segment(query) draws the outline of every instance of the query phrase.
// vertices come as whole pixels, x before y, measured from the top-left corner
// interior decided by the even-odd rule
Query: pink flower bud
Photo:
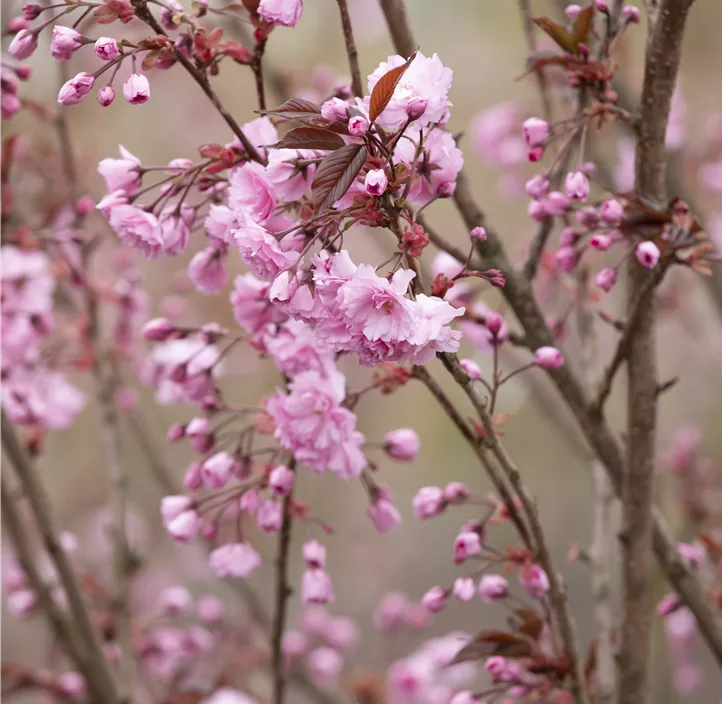
[[[565,215],[571,206],[569,199],[565,194],[558,191],[552,191],[543,202],[545,207],[546,213],[551,216],[561,216]]]
[[[548,577],[542,568],[534,564],[522,569],[519,574],[519,580],[522,587],[534,598],[539,598],[545,595],[549,589],[549,582]]]
[[[20,61],[29,58],[33,53],[37,47],[37,34],[27,29],[21,29],[14,37],[8,48],[8,53],[15,59]]]
[[[132,74],[123,85],[123,93],[125,98],[130,104],[137,105],[145,103],[150,97],[150,85],[146,76],[139,74]]]
[[[26,577],[24,571],[18,566],[14,564],[11,564],[4,567],[2,571],[2,585],[10,592],[20,590],[26,586]]]
[[[182,543],[189,541],[197,536],[201,527],[199,515],[194,510],[188,510],[181,513],[173,519],[166,522],[166,529],[169,535],[175,540]]]
[[[660,251],[656,244],[650,241],[643,241],[636,247],[635,254],[639,263],[646,268],[653,269],[658,263],[660,256]]]
[[[189,497],[184,495],[170,495],[165,497],[161,500],[160,511],[163,522],[166,524],[184,512],[190,509],[193,504],[193,500]]]
[[[197,462],[193,462],[187,467],[184,477],[184,489],[187,491],[196,491],[203,486],[203,479],[201,471],[201,463]]]
[[[283,634],[281,644],[281,649],[287,663],[300,659],[305,653],[308,646],[308,639],[304,634],[298,631],[289,630]]]
[[[204,484],[211,488],[218,489],[223,487],[227,484],[231,477],[236,464],[234,459],[229,453],[222,451],[213,455],[204,462],[201,467],[201,474]]]
[[[7,30],[8,34],[15,34],[19,32],[28,28],[28,24],[26,18],[19,16],[8,19]]]
[[[360,137],[366,134],[369,129],[369,122],[363,116],[354,116],[349,119],[348,127],[350,135],[356,137]]]
[[[20,618],[29,615],[37,604],[37,597],[34,591],[27,589],[21,589],[8,595],[6,602],[7,607],[10,613],[16,617]]]
[[[562,271],[572,271],[577,264],[579,259],[579,253],[572,247],[562,247],[555,253],[555,260]]]
[[[43,5],[37,4],[27,3],[22,8],[22,15],[25,20],[30,21],[37,19],[42,13],[46,9]]]
[[[325,567],[326,559],[326,548],[316,540],[311,540],[304,543],[302,550],[303,558],[309,568],[318,569],[322,569]]]
[[[531,200],[526,211],[532,219],[538,222],[545,220],[550,215],[547,211],[545,202],[540,200]]]
[[[406,113],[409,119],[413,121],[419,119],[426,111],[428,105],[428,101],[426,98],[417,97],[410,99],[406,106]]]
[[[440,586],[434,586],[425,593],[421,601],[422,605],[432,613],[437,613],[443,610],[446,606],[448,602],[448,596],[446,591]]]
[[[264,532],[271,533],[278,532],[281,528],[283,521],[283,513],[281,503],[272,499],[268,499],[260,505],[256,513],[256,519],[260,530]]]
[[[98,102],[102,107],[106,107],[112,104],[115,99],[116,95],[114,89],[110,86],[105,86],[98,91],[97,98]]]
[[[535,362],[537,366],[546,369],[553,369],[561,367],[564,363],[564,359],[560,351],[554,347],[546,346],[537,349],[535,352]]]
[[[331,688],[336,685],[343,667],[343,657],[335,650],[328,647],[320,647],[315,649],[307,656],[306,663],[310,677],[315,684],[321,687],[327,688]]]
[[[565,181],[565,193],[570,199],[578,201],[585,201],[589,197],[590,189],[589,181],[586,175],[580,171],[575,171],[567,174]]]
[[[81,72],[64,84],[59,91],[57,102],[62,105],[71,105],[76,104],[82,100],[92,89],[95,80],[93,76],[85,72]]]
[[[68,696],[73,699],[81,698],[85,693],[86,689],[85,680],[79,672],[73,671],[68,671],[59,675],[55,680],[55,684]]]
[[[614,226],[619,225],[622,219],[624,213],[624,209],[621,203],[615,199],[611,199],[604,202],[601,207],[599,213],[600,216],[603,221]]]
[[[687,543],[679,543],[678,548],[681,556],[694,567],[697,567],[703,563],[705,559],[705,551],[701,546]]]
[[[60,25],[54,25],[51,43],[51,54],[54,59],[61,61],[69,60],[75,51],[82,46],[84,37],[78,32],[70,27]]]
[[[527,157],[529,162],[534,163],[540,161],[543,156],[544,152],[544,148],[540,146],[530,149],[527,153]]]
[[[595,0],[595,5],[596,9],[600,12],[607,13],[608,11],[608,5],[606,1],[607,0]]]
[[[500,334],[505,326],[504,318],[499,313],[492,311],[485,316],[484,324],[494,338]]]
[[[606,268],[599,271],[595,278],[596,285],[607,293],[613,288],[617,280],[617,271],[613,268]]]
[[[356,624],[352,619],[343,617],[336,617],[331,620],[326,631],[326,641],[335,648],[343,652],[353,650],[357,645],[359,638],[359,630]]]
[[[117,42],[114,38],[105,37],[101,37],[94,43],[94,50],[96,55],[101,59],[105,61],[111,61],[117,58],[119,54],[119,48]]]
[[[490,574],[482,576],[479,583],[478,592],[481,599],[484,603],[492,603],[506,597],[508,593],[508,581],[501,575]]]
[[[473,381],[478,380],[481,376],[481,369],[478,364],[474,361],[470,359],[462,359],[460,363],[465,372],[469,377]]]
[[[453,594],[459,601],[468,602],[472,600],[476,591],[475,585],[473,579],[468,577],[466,578],[462,577],[455,580],[453,588]]]
[[[332,99],[325,101],[321,107],[321,115],[327,120],[331,122],[345,122],[348,118],[348,104],[344,101],[338,98],[330,98]]]
[[[370,505],[368,511],[368,515],[379,533],[387,533],[393,528],[401,523],[401,516],[397,508],[391,501],[381,498]]]
[[[526,143],[530,149],[542,146],[549,137],[550,133],[549,123],[544,120],[536,117],[530,117],[523,124],[523,133]]]
[[[621,17],[625,22],[639,24],[641,20],[639,9],[633,6],[624,6],[621,13]]]
[[[449,504],[464,504],[470,495],[468,488],[462,482],[449,482],[444,489],[443,494],[445,501]]]
[[[147,322],[143,327],[142,332],[144,339],[152,341],[163,341],[167,339],[172,332],[174,332],[175,328],[170,321],[164,318],[156,318]]]
[[[291,492],[294,482],[294,472],[284,465],[279,465],[272,470],[269,475],[269,486],[274,493],[279,496],[286,496]]]
[[[610,247],[612,243],[611,237],[607,235],[603,234],[598,234],[591,237],[589,241],[590,246],[594,249],[598,251],[607,251]]]
[[[172,615],[178,614],[186,612],[191,608],[193,601],[190,592],[185,588],[181,586],[172,586],[164,589],[160,594],[158,600],[158,604],[161,610],[166,613]]]
[[[191,419],[187,424],[185,428],[185,434],[189,437],[198,437],[207,435],[211,432],[210,421],[206,416],[198,416]]]
[[[589,206],[581,209],[576,212],[576,218],[578,223],[583,227],[589,230],[592,230],[598,227],[600,219],[597,210],[593,207]]]
[[[442,489],[438,487],[430,487],[422,487],[413,498],[412,503],[415,516],[420,519],[425,519],[433,517],[442,513],[446,505]]]
[[[228,577],[242,579],[247,577],[260,566],[261,562],[260,556],[253,547],[245,542],[222,545],[211,552],[208,560],[209,568],[218,577]]]
[[[542,175],[538,174],[526,182],[525,187],[526,193],[532,198],[538,199],[543,197],[549,190],[550,186],[550,182],[548,178]]]
[[[477,226],[472,229],[470,233],[470,238],[473,243],[483,242],[487,240],[487,233],[483,227]]]
[[[223,617],[223,606],[221,602],[217,597],[211,595],[207,595],[197,599],[195,611],[197,619],[203,623],[219,623]]]
[[[580,234],[572,227],[564,227],[560,234],[560,245],[563,247],[573,247],[580,238]]]
[[[571,4],[566,7],[564,12],[567,17],[573,22],[582,10],[581,6],[577,4]]]
[[[391,457],[399,461],[412,461],[417,455],[420,448],[420,440],[418,435],[413,429],[407,428],[402,428],[389,432],[384,439],[384,448]]]
[[[239,504],[240,510],[252,516],[256,515],[262,503],[261,494],[257,491],[252,489],[243,493],[240,499]]]
[[[470,557],[480,554],[482,550],[481,540],[479,534],[475,532],[466,531],[459,534],[456,538],[454,544],[454,563],[460,564]]]
[[[385,192],[388,185],[388,179],[383,169],[376,169],[368,172],[365,178],[364,184],[367,193],[374,196],[380,196]]]
[[[679,609],[682,604],[679,598],[676,594],[668,594],[661,599],[656,608],[657,614],[661,616],[667,616]]]
[[[309,569],[304,572],[302,579],[301,589],[302,593],[302,603],[307,604],[325,604],[330,602],[334,599],[332,583],[328,574],[323,569]]]

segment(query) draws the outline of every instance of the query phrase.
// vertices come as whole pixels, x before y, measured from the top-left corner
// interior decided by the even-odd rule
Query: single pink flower
[[[261,558],[252,546],[243,542],[222,545],[211,552],[208,561],[209,567],[217,577],[227,577],[241,579],[246,578],[261,565]]]
[[[258,6],[258,13],[268,21],[274,24],[290,27],[295,27],[301,16],[303,8],[303,0],[261,0]]]
[[[95,80],[93,76],[85,72],[81,72],[64,84],[59,91],[57,102],[62,105],[71,105],[76,104],[82,100],[92,89]]]
[[[141,74],[132,74],[123,85],[123,93],[126,100],[133,105],[139,105],[145,103],[150,97],[150,85],[146,76]]]

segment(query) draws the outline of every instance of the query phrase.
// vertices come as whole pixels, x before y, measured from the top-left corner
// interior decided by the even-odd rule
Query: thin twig
[[[463,389],[477,411],[485,432],[484,439],[522,503],[527,521],[533,536],[539,563],[548,575],[550,586],[550,601],[555,614],[570,666],[571,690],[576,704],[589,704],[579,646],[574,625],[567,602],[566,591],[553,564],[536,506],[529,494],[513,461],[498,436],[484,399],[477,390],[475,385],[464,371],[456,355],[448,353],[439,353],[439,357],[447,370]]]
[[[88,684],[97,692],[98,701],[110,704],[127,701],[119,697],[112,673],[101,646],[100,641],[84,602],[79,584],[67,556],[60,543],[52,514],[50,501],[36,474],[35,468],[27,457],[9,419],[3,410],[1,422],[2,445],[15,470],[49,556],[55,568],[68,601],[69,608],[84,650],[84,660],[91,678]]]
[[[353,95],[359,97],[363,96],[364,91],[361,76],[358,58],[358,53],[356,47],[352,29],[352,25],[348,9],[347,0],[337,0],[340,13],[344,38],[351,76],[351,84]]]
[[[292,491],[283,498],[283,521],[278,540],[277,554],[275,560],[276,581],[275,592],[275,600],[271,633],[272,665],[272,704],[283,704],[286,686],[286,677],[284,659],[282,649],[282,641],[286,619],[288,598],[292,592],[288,575],[288,563],[292,531],[293,517],[291,511]],[[291,471],[295,470],[295,460],[288,464]]]
[[[537,45],[535,29],[531,11],[530,0],[518,0],[519,9],[522,19],[522,23],[527,43],[531,56],[535,55],[537,51]],[[536,76],[539,88],[539,92],[542,104],[544,118],[547,122],[552,123],[553,119],[552,103],[549,94],[549,86],[546,73],[543,66],[535,71]]]

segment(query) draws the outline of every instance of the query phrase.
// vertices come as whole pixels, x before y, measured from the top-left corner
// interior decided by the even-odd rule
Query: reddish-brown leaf
[[[287,119],[300,119],[313,118],[321,115],[321,108],[313,102],[298,98],[291,98],[277,108],[270,110],[260,111],[261,114],[281,117]]]
[[[522,608],[514,612],[520,621],[520,623],[516,625],[515,630],[529,637],[535,641],[539,638],[543,629],[543,622],[535,612],[530,609]]]
[[[279,142],[270,146],[277,149],[287,148],[292,149],[329,150],[335,150],[344,146],[345,142],[339,135],[332,131],[318,127],[303,126],[293,129],[283,136]]]
[[[562,55],[551,53],[546,53],[542,54],[537,54],[528,58],[527,62],[526,71],[516,79],[521,80],[531,73],[534,73],[547,66],[551,66],[555,65],[560,66],[565,66],[567,61]]]
[[[567,30],[563,27],[547,17],[533,18],[534,23],[538,26],[554,40],[556,44],[566,51],[573,53],[577,53],[577,45]]]
[[[363,145],[355,144],[348,144],[327,155],[319,164],[312,183],[312,192],[315,208],[317,212],[331,206],[346,193],[363,166],[367,156],[367,150]]]
[[[145,55],[141,63],[141,68],[145,71],[149,71],[154,68],[155,65],[159,58],[159,52],[155,51],[148,51]]]
[[[525,638],[509,633],[497,631],[486,631],[478,635],[460,650],[449,664],[449,666],[465,662],[481,660],[493,656],[500,656],[510,658],[530,657],[534,651],[530,642]]]
[[[588,5],[578,14],[574,22],[572,30],[572,37],[574,44],[574,52],[575,54],[580,43],[588,44],[593,22],[595,9],[593,5]]]
[[[390,102],[397,84],[416,56],[415,51],[404,64],[390,70],[382,76],[373,88],[370,98],[369,118],[373,123],[379,116]]]
[[[303,118],[300,120],[303,125],[314,127],[322,128],[341,135],[350,136],[348,125],[342,122],[332,122],[320,116],[318,117],[313,117]]]

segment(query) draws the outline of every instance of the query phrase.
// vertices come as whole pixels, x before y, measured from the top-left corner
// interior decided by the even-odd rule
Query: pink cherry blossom
[[[381,196],[386,190],[388,184],[388,180],[383,169],[378,169],[376,170],[372,170],[367,173],[364,183],[367,193],[373,196]]]
[[[119,54],[119,48],[117,42],[114,38],[106,37],[101,37],[94,43],[94,52],[99,58],[105,61],[111,61],[117,58]]]
[[[549,589],[549,580],[547,575],[542,568],[535,564],[524,568],[519,573],[519,581],[522,587],[534,598],[539,598],[545,595]]]
[[[459,601],[468,602],[472,600],[476,591],[476,587],[472,578],[466,578],[462,577],[456,579],[452,590],[453,594]]]
[[[643,241],[635,248],[635,255],[639,263],[646,268],[653,269],[657,264],[661,255],[660,251],[656,244],[650,241]]]
[[[445,509],[445,502],[442,488],[429,486],[419,490],[413,499],[412,503],[414,511],[416,517],[422,519],[430,518],[440,514]]]
[[[55,60],[66,61],[70,59],[76,50],[82,46],[83,42],[83,36],[75,30],[69,27],[61,25],[54,25],[51,44],[51,55]]]
[[[71,105],[76,104],[86,97],[92,89],[95,80],[93,76],[85,72],[81,72],[64,84],[59,91],[57,102],[62,105]]]
[[[299,256],[294,252],[286,252],[281,249],[278,242],[267,230],[257,223],[243,210],[239,210],[235,213],[241,217],[237,228],[233,233],[234,238],[242,259],[258,278],[266,280],[272,280],[282,271],[293,265]]]
[[[123,94],[126,101],[133,105],[139,105],[145,103],[150,97],[150,85],[146,76],[141,74],[132,74],[123,85]]]
[[[418,453],[420,448],[420,440],[418,435],[413,429],[407,428],[401,428],[390,432],[385,437],[384,442],[384,446],[388,454],[395,459],[401,461],[410,461],[414,459]]]
[[[595,277],[595,284],[600,288],[606,292],[609,292],[615,285],[617,278],[617,271],[613,268],[606,268],[599,271]]]
[[[585,201],[589,196],[590,189],[588,177],[581,171],[575,171],[568,174],[565,180],[565,194],[571,199],[577,201]]]
[[[301,599],[304,604],[325,604],[330,602],[334,599],[332,583],[328,574],[322,569],[308,569],[303,573],[301,584]]]
[[[140,186],[141,182],[141,161],[120,144],[119,148],[121,159],[109,158],[103,159],[98,165],[98,172],[105,180],[108,191],[113,192],[122,191],[127,192],[131,192]]]
[[[118,205],[110,209],[109,223],[125,245],[139,251],[148,259],[159,259],[163,254],[163,245],[156,216],[134,205]]]
[[[226,267],[227,249],[225,245],[221,244],[217,247],[211,246],[206,248],[197,253],[191,260],[188,267],[188,276],[198,291],[208,295],[218,294],[227,281],[228,275]]]
[[[242,209],[256,222],[262,224],[266,223],[273,213],[276,202],[275,189],[269,178],[265,167],[255,162],[247,162],[231,172],[229,180],[229,205],[232,210]]]
[[[484,603],[492,603],[505,597],[508,593],[508,581],[501,575],[488,574],[481,577],[478,587],[478,592],[481,599]]]
[[[377,531],[381,533],[387,533],[393,528],[401,523],[401,517],[400,513],[394,504],[387,499],[381,498],[371,504],[368,510],[368,514]]]
[[[534,117],[530,117],[523,124],[523,135],[528,147],[533,148],[538,147],[543,145],[549,137],[550,133],[550,128],[548,123],[544,120]]]
[[[564,363],[564,359],[560,351],[553,347],[540,347],[535,352],[535,363],[540,367],[546,369],[553,369],[561,367]]]
[[[475,532],[466,531],[459,534],[456,538],[454,544],[454,562],[460,564],[470,557],[480,554],[482,550],[481,539],[479,534]]]
[[[33,53],[37,47],[37,34],[27,29],[21,29],[14,37],[8,48],[8,53],[14,58],[19,61],[29,58]]]
[[[272,23],[289,27],[295,27],[300,18],[303,8],[303,0],[261,0],[258,7],[258,13],[267,20]]]
[[[269,473],[269,486],[274,493],[280,496],[287,496],[291,491],[294,484],[294,472],[285,465],[278,465]]]
[[[209,556],[208,563],[210,568],[216,576],[240,579],[245,579],[261,565],[261,558],[250,544],[243,542],[226,544],[214,549]]]

